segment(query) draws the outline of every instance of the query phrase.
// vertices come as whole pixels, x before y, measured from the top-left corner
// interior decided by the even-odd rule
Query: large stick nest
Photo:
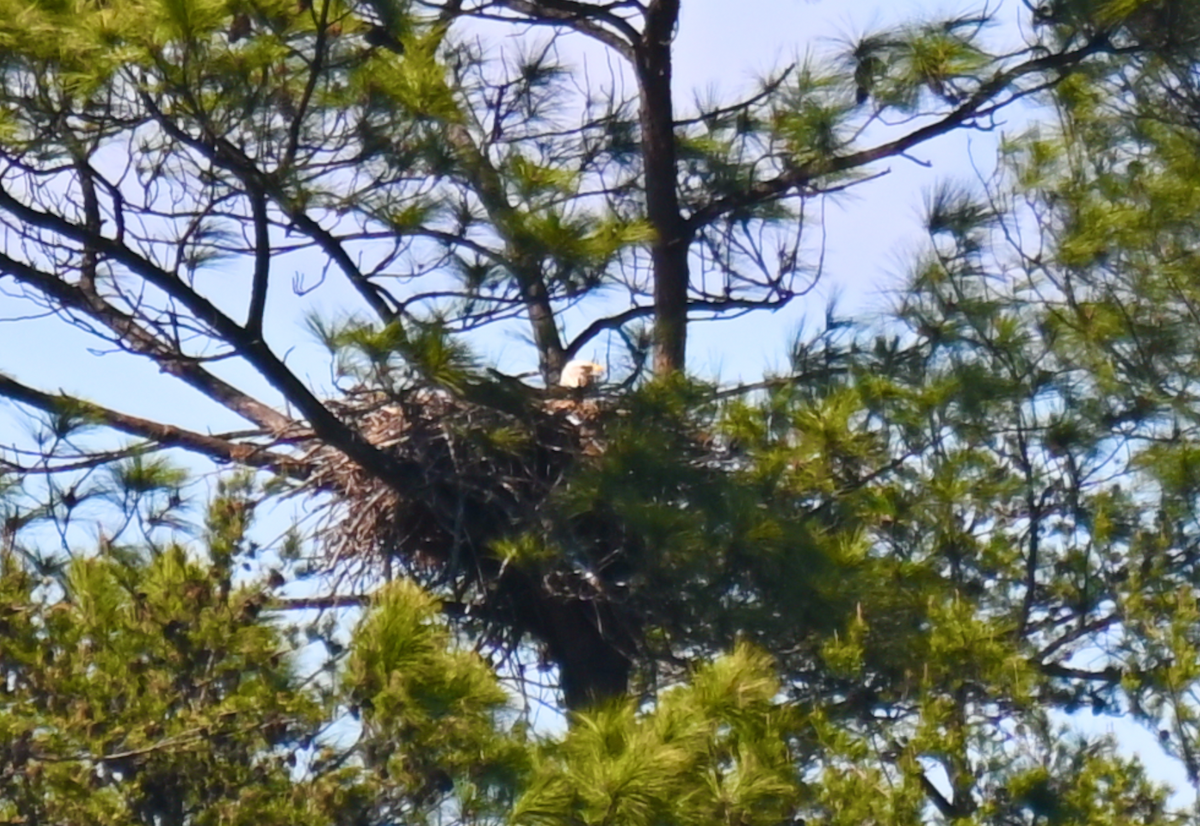
[[[639,635],[634,615],[620,606],[621,599],[592,574],[587,560],[559,558],[545,565],[512,564],[498,546],[501,542],[551,536],[555,493],[581,458],[602,453],[602,419],[614,411],[608,403],[579,394],[539,399],[534,393],[512,413],[469,401],[444,390],[423,389],[396,396],[367,391],[350,394],[336,405],[338,413],[372,443],[406,467],[419,469],[419,483],[400,486],[371,474],[339,450],[316,445],[307,458],[314,469],[309,484],[315,490],[331,494],[321,537],[330,566],[351,562],[366,574],[393,573],[396,567],[461,608],[461,615],[486,646],[504,656],[512,653],[527,634],[539,641],[546,659],[559,666],[559,685],[570,708],[625,692]],[[582,545],[611,548],[611,537],[594,536]]]
[[[394,396],[367,390],[350,393],[330,406],[374,445],[405,464],[420,469],[421,484],[401,489],[371,474],[342,452],[327,446],[315,446],[306,457],[313,468],[307,488],[332,494],[320,536],[325,557],[330,566],[352,561],[377,572],[380,562],[390,571],[393,565],[428,585],[458,591],[496,574],[482,569],[491,542],[539,527],[552,492],[581,456],[600,452],[599,420],[607,408],[595,397],[532,398],[518,415],[466,400],[446,390],[422,388]]]

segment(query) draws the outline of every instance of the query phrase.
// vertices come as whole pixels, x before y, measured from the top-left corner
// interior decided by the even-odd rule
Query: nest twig
[[[593,400],[553,399],[530,405],[525,416],[516,416],[465,400],[441,389],[417,389],[397,397],[370,390],[352,394],[330,406],[375,446],[422,470],[423,484],[402,491],[366,471],[339,450],[323,445],[313,446],[306,458],[314,469],[305,488],[333,494],[320,533],[323,555],[330,568],[351,561],[375,570],[392,565],[430,587],[450,588],[456,596],[486,573],[479,568],[488,543],[526,527],[536,526],[554,488],[578,456],[598,451],[596,430],[592,425],[600,406]]]

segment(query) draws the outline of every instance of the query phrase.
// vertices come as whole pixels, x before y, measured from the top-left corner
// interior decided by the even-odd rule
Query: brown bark
[[[654,0],[647,8],[643,35],[636,49],[635,69],[640,89],[640,110],[647,218],[656,233],[651,248],[654,289],[655,321],[654,326],[655,350],[654,367],[656,374],[663,375],[685,369],[689,275],[688,256],[692,234],[680,211],[677,183],[677,157],[672,99],[672,40],[679,13],[679,0]]]
[[[304,463],[289,456],[272,452],[267,447],[210,435],[126,414],[63,394],[52,394],[33,389],[0,372],[0,396],[54,414],[70,411],[80,413],[92,423],[102,424],[120,432],[154,442],[157,446],[181,448],[223,462],[234,462],[252,467],[268,469],[300,478],[307,475],[308,469]]]
[[[514,609],[513,617],[520,628],[545,646],[545,653],[558,669],[564,705],[569,711],[579,711],[624,697],[628,691],[633,664],[630,655],[635,647],[631,616],[623,616],[619,607],[603,598],[588,599],[547,593],[543,578],[510,569],[497,582],[497,590]]]

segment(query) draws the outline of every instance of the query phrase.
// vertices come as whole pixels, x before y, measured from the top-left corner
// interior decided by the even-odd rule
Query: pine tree
[[[986,123],[999,109],[1111,54],[1139,53],[1145,39],[1135,11],[1154,4],[1106,3],[1042,29],[1043,41],[1017,53],[991,54],[983,38],[987,16],[947,18],[868,35],[828,66],[811,60],[780,69],[747,98],[674,114],[671,60],[680,4],[462,3],[117,0],[63,4],[10,0],[0,17],[5,56],[2,216],[10,238],[0,255],[0,275],[36,305],[139,357],[251,423],[254,433],[216,436],[84,402],[0,375],[0,393],[22,404],[87,424],[101,423],[154,447],[179,447],[331,492],[347,513],[341,546],[399,564],[458,602],[487,640],[511,645],[531,634],[560,668],[571,706],[622,692],[647,646],[674,652],[712,634],[726,641],[740,620],[698,617],[684,600],[647,615],[657,586],[677,591],[673,569],[690,572],[679,592],[704,598],[795,581],[816,560],[840,559],[855,523],[794,527],[797,502],[769,505],[762,520],[733,514],[768,482],[725,472],[741,461],[720,456],[718,425],[682,383],[688,318],[779,308],[805,292],[814,273],[800,229],[815,200],[873,175],[874,165],[947,131]],[[344,378],[331,397],[288,364],[267,310],[281,298],[280,277],[295,262],[341,280],[367,315],[311,320]],[[617,386],[643,385],[650,361],[663,387],[578,417],[552,390],[566,362],[609,337],[628,353]],[[636,84],[629,100],[600,87],[571,98],[580,76],[557,58],[556,38],[579,34],[613,55]],[[532,341],[542,388],[502,374],[470,350],[472,332],[520,324]],[[469,29],[477,19],[545,30],[506,51],[483,51]],[[676,433],[669,456],[620,423],[633,408]],[[790,546],[799,532],[805,552],[746,575],[739,569],[765,545]],[[667,550],[685,543],[680,509],[691,507],[714,549]],[[646,505],[614,500],[616,480],[664,462],[641,478]],[[868,145],[862,136],[894,113],[923,123]],[[856,475],[839,466],[811,480],[834,490]],[[219,366],[233,361],[254,375],[247,390]],[[815,621],[838,616],[816,598],[807,609]],[[513,548],[533,548],[537,563],[512,564]],[[390,512],[367,508],[350,491],[367,491]],[[700,254],[716,280],[689,272]],[[630,296],[626,307],[606,300],[615,290]],[[587,307],[582,324],[564,313]],[[580,482],[560,484],[578,465]],[[455,438],[438,443],[448,421]]]
[[[1186,2],[1074,2],[1039,6],[1030,51],[994,57],[981,44],[982,18],[957,18],[864,37],[832,68],[810,63],[781,71],[748,100],[672,115],[669,48],[679,4],[239,4],[111,0],[102,4],[11,3],[0,17],[5,59],[1,277],[47,309],[141,357],[249,421],[255,431],[213,436],[0,377],[0,393],[41,415],[36,456],[6,458],[4,689],[3,816],[15,822],[390,822],[439,818],[511,822],[1172,823],[1164,791],[1109,741],[1080,734],[1072,716],[1083,709],[1142,721],[1196,781],[1195,488],[1193,293],[1196,20]],[[802,291],[807,271],[794,227],[812,200],[870,175],[874,163],[1038,93],[1057,107],[1058,127],[1007,141],[1000,174],[979,192],[949,184],[928,198],[928,244],[886,329],[835,318],[795,345],[790,374],[745,387],[714,388],[684,375],[687,318],[782,306]],[[328,395],[285,362],[267,314],[290,256],[317,258],[373,315],[309,320],[339,373]],[[627,102],[599,92],[567,114],[554,102],[575,79],[543,42],[500,57],[479,52],[464,26],[478,16],[582,33],[627,60],[639,94]],[[310,494],[327,517],[319,537],[288,536],[273,575],[245,533],[256,500],[283,492]],[[175,447],[263,473],[229,478],[210,508],[201,547],[182,537],[184,476],[157,453]],[[571,723],[562,735],[531,736],[499,680],[533,684],[531,647],[551,666]],[[370,604],[350,640],[330,624],[308,626],[329,661],[309,679],[279,624],[303,608]],[[526,324],[539,377],[527,383],[477,355],[480,329]],[[606,387],[557,387],[564,364],[607,335],[627,346],[628,362]],[[346,588],[327,598],[284,599],[311,554]],[[861,126],[891,112],[929,120],[876,146],[861,144]],[[118,511],[97,549],[77,550],[80,514]],[[254,370],[271,396],[235,387],[214,364],[236,360]],[[716,285],[688,274],[701,250],[723,275]],[[33,551],[56,528],[69,555]],[[133,438],[119,448],[93,435],[102,427]],[[604,300],[615,284],[633,298],[618,310]],[[575,330],[563,313],[577,304],[591,313]]]
[[[898,717],[863,730],[847,724],[834,697],[818,703],[793,697],[770,656],[744,642],[715,661],[695,667],[650,707],[625,702],[573,715],[571,726],[535,735],[485,659],[457,641],[435,600],[408,581],[382,587],[348,635],[274,597],[269,579],[229,579],[258,553],[247,539],[258,491],[242,476],[228,479],[209,506],[204,540],[188,542],[179,532],[161,544],[111,544],[57,564],[24,545],[8,547],[0,571],[4,634],[0,639],[0,818],[11,824],[384,824],[402,821],[472,824],[682,824],[716,820],[751,824],[967,821],[993,823],[1172,824],[1184,819],[1167,814],[1166,791],[1106,740],[1061,739],[1041,705],[1022,691],[1022,667],[1004,659],[1005,642],[971,621],[967,607],[933,614],[928,669],[910,701],[915,727]],[[986,737],[991,715],[958,718],[955,707],[923,692],[953,674],[973,693],[984,686],[1018,703],[992,707],[1019,726],[1000,741]],[[828,640],[825,659],[848,678],[872,667],[867,653],[879,631],[860,616],[845,638]],[[951,761],[961,748],[974,760],[970,781],[956,774],[952,799],[926,776],[930,761]],[[994,671],[957,672],[965,664],[993,663]]]

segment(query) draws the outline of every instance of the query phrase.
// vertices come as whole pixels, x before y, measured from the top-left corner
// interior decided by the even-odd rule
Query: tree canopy
[[[246,420],[248,430],[215,434],[105,406],[0,373],[0,393],[32,414],[33,447],[3,454],[0,817],[15,823],[391,823],[450,818],[465,823],[788,823],[1169,824],[1186,820],[1142,765],[1078,723],[1082,710],[1144,724],[1193,784],[1200,783],[1197,361],[1195,268],[1200,182],[1199,13],[1183,0],[1063,0],[1028,9],[1022,48],[994,45],[988,10],[864,34],[829,57],[782,67],[744,100],[703,102],[677,113],[671,59],[679,2],[226,2],[222,0],[1,0],[0,284]],[[800,299],[822,270],[811,228],[821,198],[866,183],[885,162],[954,129],[997,130],[1000,113],[1022,105],[1034,125],[1000,140],[996,171],[928,193],[926,241],[886,321],[838,317],[794,342],[786,373],[725,387],[686,371],[688,322],[775,309]],[[289,335],[268,310],[313,289],[359,308],[307,318],[334,371],[329,385],[288,361]],[[315,518],[266,543],[249,532],[255,511],[283,496],[301,497]],[[194,494],[169,448],[232,464],[195,525]],[[560,56],[559,42],[581,36],[613,58],[613,83],[592,83]],[[604,341],[619,351],[601,382],[562,381],[563,369]],[[488,361],[487,337],[520,328],[531,344],[522,364]],[[569,713],[564,727],[539,731],[533,709],[551,696]],[[514,47],[487,47],[489,26],[521,31]],[[82,522],[100,524],[99,542],[81,542]]]
[[[1036,702],[1014,713],[1029,723],[992,742],[981,719],[963,719],[954,703],[913,688],[915,728],[896,722],[855,732],[833,706],[791,700],[771,658],[745,643],[697,669],[648,707],[620,703],[576,715],[571,726],[553,733],[531,731],[492,669],[476,653],[457,643],[435,601],[410,581],[382,586],[346,641],[278,621],[268,578],[231,583],[231,569],[251,551],[245,538],[256,492],[244,481],[227,484],[210,506],[205,546],[113,547],[62,562],[49,579],[8,554],[0,578],[4,615],[0,659],[6,689],[0,709],[0,816],[6,823],[159,824],[609,823],[646,824],[722,821],[771,826],[782,823],[924,823],[934,801],[945,820],[987,823],[1163,824],[1185,822],[1167,814],[1166,792],[1109,740],[1065,737]],[[864,645],[873,635],[863,615],[844,640],[829,640],[824,656],[848,678],[866,668]],[[974,661],[1007,674],[988,684],[999,691],[1037,680],[992,637]],[[932,622],[960,660],[963,624],[987,635],[967,609],[945,605]],[[953,801],[927,778],[929,761],[967,759],[982,759],[977,778],[954,774]],[[920,684],[931,687],[950,675],[929,673]]]

